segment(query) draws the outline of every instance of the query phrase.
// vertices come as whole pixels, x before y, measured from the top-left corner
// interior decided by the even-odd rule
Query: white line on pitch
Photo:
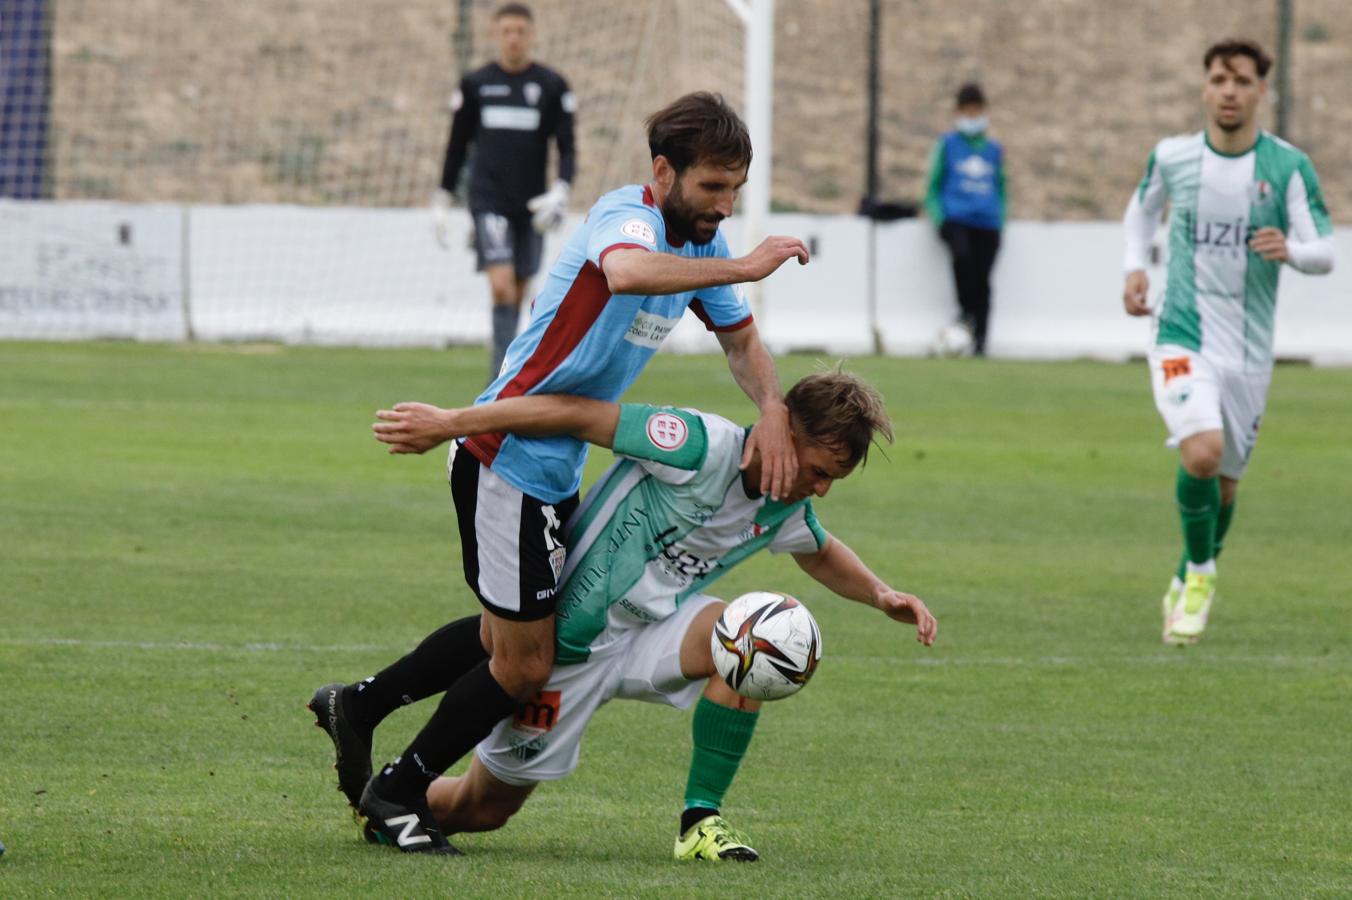
[[[341,653],[345,652],[396,651],[409,648],[412,644],[400,648],[389,645],[356,644],[323,646],[257,642],[238,644],[187,641],[169,642],[111,640],[92,640],[72,638],[39,637],[24,639],[14,639],[0,638],[0,645],[35,647],[39,646],[107,649],[130,649],[156,651],[245,652],[286,652]]]
[[[1066,656],[1000,657],[950,657],[940,656],[918,657],[834,654],[832,659],[857,663],[900,665],[910,664],[925,667],[1106,667],[1114,665],[1154,665],[1179,663],[1189,660],[1210,664],[1281,666],[1285,665],[1346,664],[1352,661],[1346,654],[1272,655],[1216,655],[1194,647],[1179,651],[1166,648],[1156,655],[1075,657]],[[171,642],[107,640],[49,637],[0,639],[0,645],[14,646],[173,651],[256,653],[287,652],[320,653],[402,652],[414,645],[378,645],[374,644],[314,645],[255,642],[236,644],[185,641]]]

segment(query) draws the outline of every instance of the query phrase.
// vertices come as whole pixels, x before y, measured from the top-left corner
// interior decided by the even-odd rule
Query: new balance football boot
[[[673,856],[677,860],[733,860],[741,862],[753,862],[758,860],[759,854],[746,843],[747,837],[729,825],[722,816],[714,814],[698,821],[676,840]]]
[[[349,688],[341,683],[332,683],[319,688],[307,706],[316,716],[316,726],[325,729],[335,747],[336,761],[334,766],[338,775],[339,789],[354,808],[358,806],[364,789],[372,774],[371,758],[372,730],[357,727],[346,714],[344,701]]]
[[[449,843],[436,824],[423,795],[411,800],[393,800],[378,794],[378,776],[369,780],[361,796],[357,809],[367,820],[362,832],[368,842],[392,847],[406,853],[423,853],[449,855],[463,855],[459,849]]]
[[[1206,627],[1210,609],[1215,596],[1216,576],[1202,573],[1187,573],[1182,596],[1175,619],[1170,627],[1168,635],[1172,642],[1179,644],[1190,644],[1196,642]]]

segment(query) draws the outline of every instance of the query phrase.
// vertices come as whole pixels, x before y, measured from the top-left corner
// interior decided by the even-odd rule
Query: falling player
[[[447,440],[488,431],[541,435],[563,433],[614,449],[619,459],[590,491],[569,526],[569,560],[559,602],[555,669],[543,690],[482,742],[467,775],[435,780],[428,789],[429,805],[444,834],[500,828],[525,802],[539,782],[564,778],[577,766],[582,734],[595,711],[614,696],[686,708],[701,695],[691,727],[694,746],[674,855],[678,859],[755,861],[759,855],[720,814],[721,804],[751,741],[760,703],[740,696],[715,677],[710,636],[724,604],[703,593],[711,583],[761,549],[790,554],[806,573],[838,595],[875,607],[893,620],[917,625],[917,640],[932,645],[938,626],[920,599],[887,586],[849,547],[820,527],[811,503],[863,463],[875,434],[891,438],[891,426],[879,393],[848,373],[830,372],[803,377],[785,396],[799,467],[795,485],[777,502],[758,491],[760,458],[739,473],[747,429],[717,415],[552,395],[513,398],[457,411],[410,403],[380,412],[375,434],[396,452],[423,452]],[[403,696],[424,689],[409,669],[392,666],[380,693],[361,691],[354,694],[346,713],[375,724],[401,705]],[[410,830],[368,829],[368,836],[407,850],[431,850],[433,842]]]

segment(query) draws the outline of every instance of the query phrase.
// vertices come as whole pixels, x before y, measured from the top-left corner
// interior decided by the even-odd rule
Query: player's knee
[[[1183,467],[1192,477],[1203,479],[1216,477],[1219,473],[1223,457],[1223,450],[1219,447],[1214,447],[1208,444],[1203,444],[1190,447],[1183,455]]]

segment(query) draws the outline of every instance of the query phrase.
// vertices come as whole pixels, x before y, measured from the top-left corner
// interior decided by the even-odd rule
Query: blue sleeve
[[[631,199],[611,197],[602,198],[591,210],[592,224],[586,250],[587,259],[599,268],[607,251],[623,247],[635,248],[651,251],[657,250],[664,233],[664,224],[660,215],[655,208],[647,205],[637,198]]]
[[[752,320],[752,312],[741,285],[722,285],[698,290],[690,308],[701,320],[708,330],[718,332],[736,331],[748,325]],[[712,245],[710,256],[726,258],[732,256],[723,235],[720,231]]]

